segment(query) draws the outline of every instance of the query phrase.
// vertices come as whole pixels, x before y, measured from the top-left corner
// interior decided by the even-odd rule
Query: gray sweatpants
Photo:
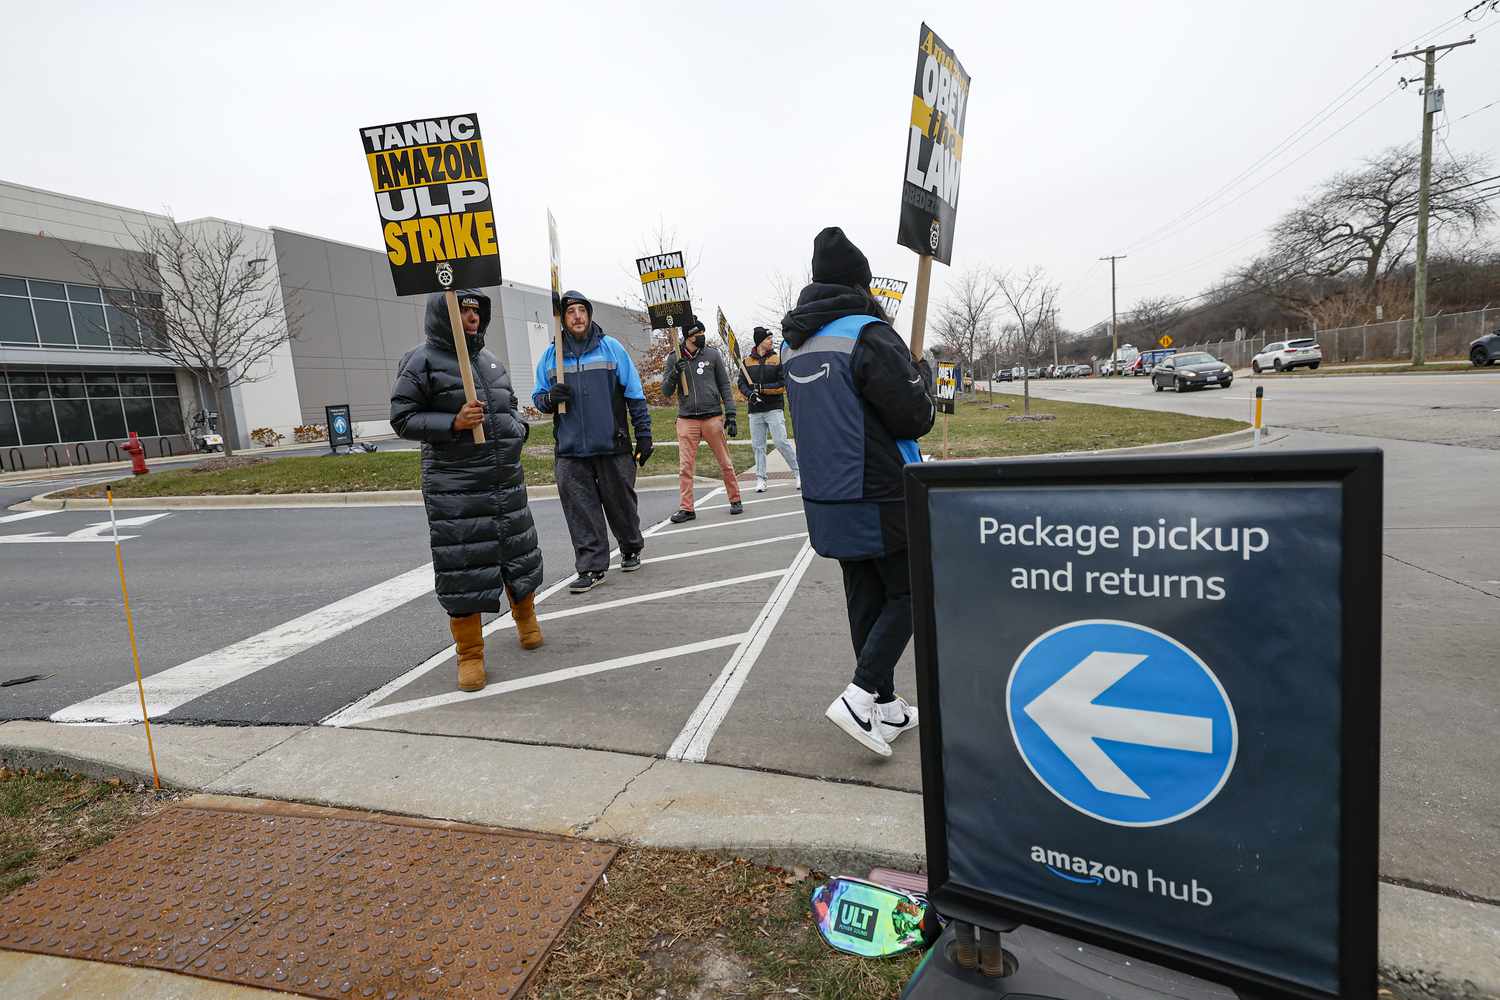
[[[561,505],[575,551],[575,567],[578,572],[602,572],[607,570],[610,550],[608,531],[612,531],[623,553],[640,552],[644,546],[635,487],[637,467],[631,454],[579,458],[555,457],[555,475]]]

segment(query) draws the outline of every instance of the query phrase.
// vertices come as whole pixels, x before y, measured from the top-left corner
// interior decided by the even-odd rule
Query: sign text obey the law
[[[499,285],[501,277],[495,222],[480,129],[476,113],[361,128],[360,132],[380,216],[385,246],[398,296],[461,288]]]
[[[911,106],[898,243],[924,256],[932,256],[946,265],[950,263],[960,186],[965,123],[971,79],[952,50],[924,23],[921,28]]]

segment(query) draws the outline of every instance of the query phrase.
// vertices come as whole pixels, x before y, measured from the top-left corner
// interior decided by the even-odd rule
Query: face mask
[[[914,947],[927,947],[940,933],[938,918],[923,898],[850,877],[838,876],[814,890],[811,900],[812,915],[820,935],[835,950],[863,957],[884,957],[898,954]]]

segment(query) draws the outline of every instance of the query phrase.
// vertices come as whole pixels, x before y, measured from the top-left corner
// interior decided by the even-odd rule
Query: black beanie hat
[[[760,326],[753,327],[752,333],[754,345],[759,345],[766,340],[771,338],[772,334],[767,328]]]
[[[815,237],[812,260],[812,278],[814,282],[843,285],[867,290],[873,276],[867,258],[847,237],[839,227],[827,227]]]
[[[699,320],[694,317],[684,331],[684,336],[691,336],[705,332],[704,324]]]
[[[559,314],[565,311],[571,303],[578,303],[584,305],[591,321],[594,313],[594,308],[592,302],[578,290],[566,290],[559,298],[558,310]]]

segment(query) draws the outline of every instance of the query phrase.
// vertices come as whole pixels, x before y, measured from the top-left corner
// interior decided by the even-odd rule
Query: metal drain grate
[[[615,848],[582,841],[289,806],[284,811],[261,804],[254,813],[180,806],[162,813],[52,875],[0,901],[0,947],[164,969],[203,977],[332,998],[511,997],[518,995],[614,856]]]

